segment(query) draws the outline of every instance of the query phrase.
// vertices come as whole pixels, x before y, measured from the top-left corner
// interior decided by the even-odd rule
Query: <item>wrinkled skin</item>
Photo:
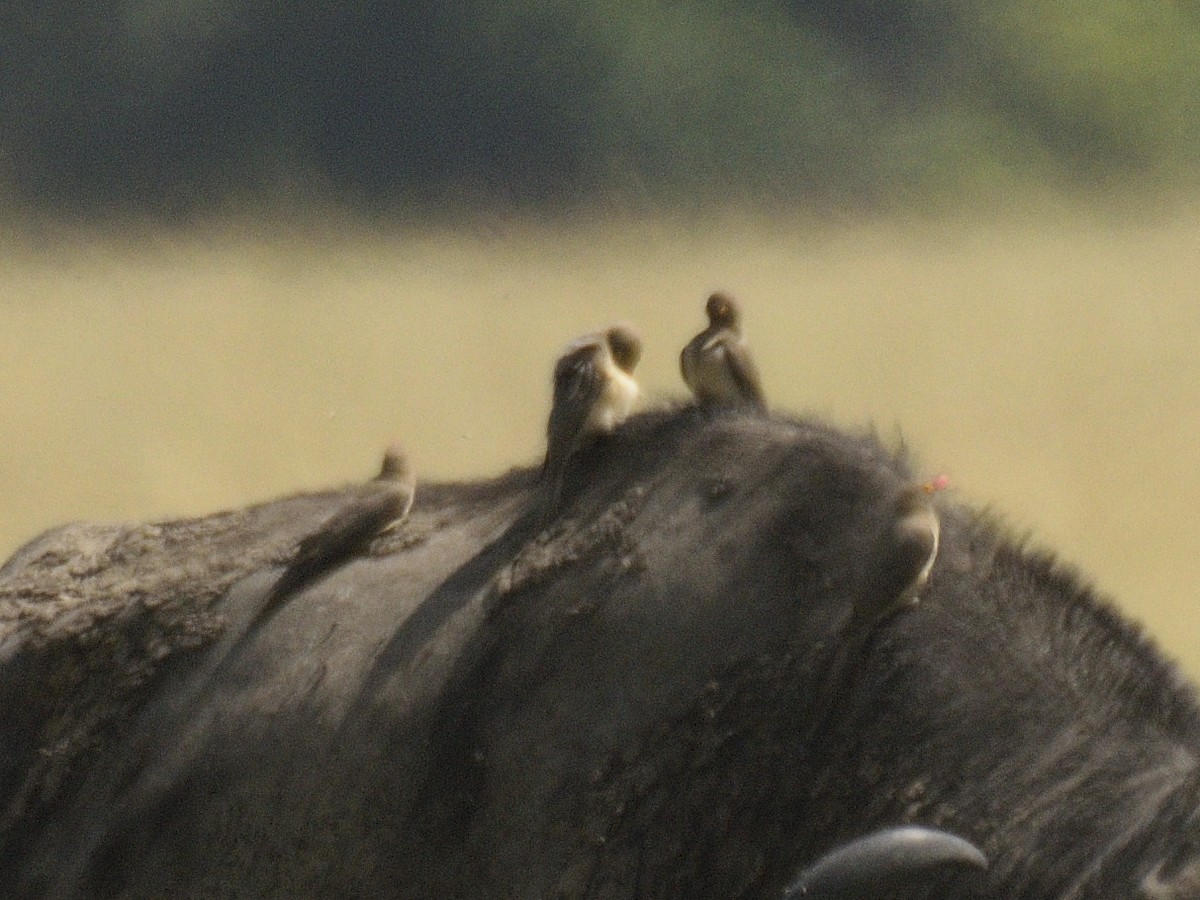
[[[366,554],[309,583],[259,626],[249,627],[292,545],[338,508],[338,493],[297,497],[215,519],[136,533],[68,529],[22,551],[0,574],[0,725],[6,746],[0,776],[0,880],[14,897],[776,898],[805,866],[832,847],[888,824],[935,825],[974,842],[992,862],[986,874],[946,874],[882,896],[1023,897],[1190,897],[1200,845],[1200,713],[1191,690],[1130,625],[1043,558],[1019,550],[971,513],[940,497],[941,549],[917,607],[893,609],[916,573],[896,521],[897,500],[916,480],[907,465],[871,438],[754,414],[685,411],[642,415],[578,456],[567,474],[560,517],[542,530],[530,471],[475,485],[421,486],[408,522]],[[85,537],[95,559],[64,576]],[[844,630],[861,610],[877,610],[868,629]],[[79,601],[63,601],[62,584],[78,583]]]

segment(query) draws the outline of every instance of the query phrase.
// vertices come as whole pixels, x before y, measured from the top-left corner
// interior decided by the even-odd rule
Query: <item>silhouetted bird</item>
[[[711,295],[706,304],[709,325],[689,342],[681,352],[680,363],[683,379],[702,406],[748,406],[765,410],[766,404],[758,371],[740,329],[740,309],[735,299],[727,294],[718,292]]]
[[[271,590],[264,605],[255,618],[255,624],[272,613],[282,600],[311,580],[365,549],[373,538],[402,522],[408,514],[414,499],[416,479],[402,448],[393,443],[385,452],[379,474],[373,479],[351,491],[344,506],[323,522],[316,530],[299,541],[291,560]]]
[[[554,372],[553,401],[547,428],[547,449],[542,471],[543,482],[548,486],[547,513],[552,514],[558,506],[568,459],[598,434],[608,433],[628,416],[639,394],[639,388],[632,374],[641,356],[642,348],[640,337],[630,327],[619,325],[574,340],[557,362]]]

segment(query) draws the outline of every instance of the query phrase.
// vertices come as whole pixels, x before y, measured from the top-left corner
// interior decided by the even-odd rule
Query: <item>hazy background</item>
[[[70,519],[151,518],[197,514],[370,475],[386,440],[401,438],[426,479],[489,475],[539,458],[553,358],[567,339],[618,318],[637,323],[648,347],[640,372],[651,403],[680,396],[677,351],[703,325],[703,298],[718,286],[739,295],[773,405],[905,437],[930,475],[948,472],[964,500],[993,506],[1015,527],[1079,565],[1198,674],[1200,451],[1200,165],[1200,4],[1097,0],[1083,6],[994,0],[761,0],[757,2],[279,2],[275,0],[56,1],[0,7],[0,500],[0,558],[42,529]]]

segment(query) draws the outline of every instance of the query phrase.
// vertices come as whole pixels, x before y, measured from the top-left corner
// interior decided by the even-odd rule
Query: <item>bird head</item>
[[[706,305],[706,312],[711,325],[737,328],[740,322],[740,310],[736,300],[728,294],[723,292],[715,292],[708,299]]]
[[[409,464],[407,455],[399,443],[393,441],[385,450],[377,480],[399,481],[409,476]]]
[[[608,329],[606,333],[608,345],[614,361],[625,373],[632,373],[640,359],[642,352],[642,342],[637,333],[630,327],[626,325],[617,325]]]

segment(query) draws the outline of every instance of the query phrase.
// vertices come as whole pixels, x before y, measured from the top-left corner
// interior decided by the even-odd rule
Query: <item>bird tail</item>
[[[556,518],[562,499],[566,471],[565,458],[554,458],[548,453],[542,467],[541,478],[540,517],[542,526],[546,527]]]

